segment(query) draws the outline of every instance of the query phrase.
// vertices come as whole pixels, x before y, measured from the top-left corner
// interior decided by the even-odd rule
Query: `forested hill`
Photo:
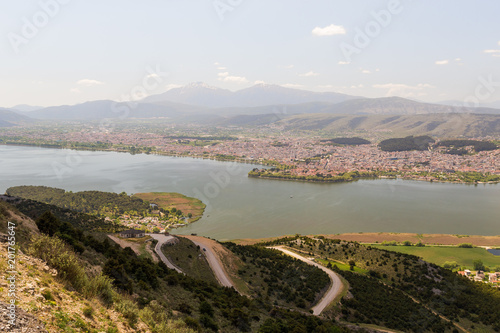
[[[130,196],[123,192],[120,194],[97,191],[67,192],[61,189],[43,186],[18,186],[7,189],[6,194],[12,196],[33,200],[80,212],[91,214],[106,215],[110,213],[115,214],[122,214],[126,212],[134,213],[141,213],[149,209],[149,204],[141,199],[133,196]]]
[[[403,138],[393,138],[381,141],[378,146],[384,151],[398,151],[421,150],[426,150],[429,148],[430,144],[435,142],[435,140],[428,136],[419,136],[417,137],[410,136]]]

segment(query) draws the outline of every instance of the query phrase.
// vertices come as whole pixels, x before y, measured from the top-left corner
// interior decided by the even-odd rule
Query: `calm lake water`
[[[74,191],[89,190],[135,193],[156,191],[181,193],[199,198],[208,205],[203,218],[187,227],[178,229],[178,233],[194,233],[222,240],[241,238],[257,238],[299,233],[304,234],[331,234],[349,232],[399,232],[500,235],[500,184],[472,186],[468,185],[396,180],[364,180],[351,183],[331,184],[321,184],[247,178],[247,171],[259,166],[198,159],[108,152],[93,152],[9,146],[0,146],[0,192],[4,192],[9,186],[26,185],[45,185]]]

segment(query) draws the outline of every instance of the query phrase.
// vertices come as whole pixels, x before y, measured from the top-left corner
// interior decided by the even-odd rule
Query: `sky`
[[[432,1],[402,0],[337,1],[333,0],[107,0],[22,0],[16,1],[0,0],[0,106],[9,107],[19,104],[47,106],[79,103],[91,100],[110,99],[119,101],[137,99],[196,81],[235,91],[261,82],[314,91],[333,91],[365,97],[399,96],[429,102],[452,100],[467,103],[486,103],[500,100],[500,0],[475,1],[451,0]]]

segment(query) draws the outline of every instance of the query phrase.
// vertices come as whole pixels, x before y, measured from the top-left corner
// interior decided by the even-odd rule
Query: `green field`
[[[490,253],[486,250],[482,248],[465,248],[442,246],[428,246],[424,247],[406,246],[394,246],[372,245],[372,247],[414,255],[421,257],[426,261],[442,266],[446,262],[450,262],[455,261],[460,266],[472,269],[474,260],[482,260],[483,263],[492,270],[500,266],[500,256],[496,256]]]
[[[332,266],[336,265],[340,270],[350,270],[350,265],[331,260],[319,259],[315,259],[315,261],[325,266],[325,267],[329,264],[327,263],[331,263]],[[353,271],[357,273],[363,274],[367,274],[368,272],[368,270],[360,268],[356,266],[355,265]]]

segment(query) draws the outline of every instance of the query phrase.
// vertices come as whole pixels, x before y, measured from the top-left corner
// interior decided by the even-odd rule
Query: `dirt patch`
[[[129,247],[138,255],[140,255],[140,245],[139,243],[135,243],[124,240],[112,235],[108,235],[108,237],[123,248]]]

